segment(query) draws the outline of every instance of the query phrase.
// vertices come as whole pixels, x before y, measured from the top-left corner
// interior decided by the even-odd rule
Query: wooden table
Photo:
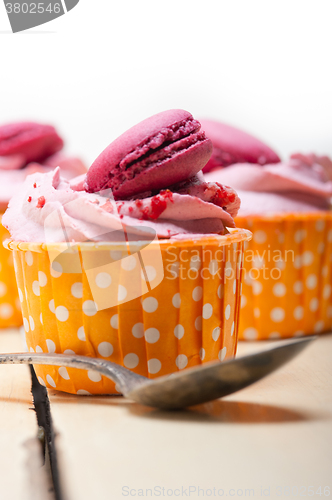
[[[66,500],[98,500],[130,498],[144,494],[143,498],[174,497],[207,498],[205,497],[298,498],[303,497],[326,498],[332,484],[332,334],[322,336],[293,361],[269,377],[246,389],[226,398],[181,412],[168,413],[146,408],[119,397],[78,397],[49,391],[53,423],[57,433],[55,441],[63,496]],[[37,425],[32,406],[28,368],[21,366],[1,366],[0,400],[1,490],[0,499],[47,498],[48,492],[45,467],[40,468],[40,446],[36,439]],[[0,333],[0,352],[21,350],[18,331]],[[273,342],[240,343],[239,354],[265,348]]]

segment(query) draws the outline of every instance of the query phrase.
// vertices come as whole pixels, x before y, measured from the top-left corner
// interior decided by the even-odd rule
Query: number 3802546
[[[17,3],[8,2],[5,5],[8,14],[13,14],[11,13],[18,14],[22,13],[25,14],[40,14],[48,12],[49,14],[53,13],[57,14],[61,13],[61,4],[59,3],[51,4],[53,3],[46,3],[42,2],[36,3],[31,2]]]

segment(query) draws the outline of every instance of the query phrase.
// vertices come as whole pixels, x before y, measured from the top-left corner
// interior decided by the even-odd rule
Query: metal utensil
[[[317,336],[313,336],[290,341],[285,344],[277,346],[261,352],[221,362],[212,362],[151,380],[137,374],[115,363],[97,358],[82,356],[58,354],[30,353],[0,354],[0,364],[33,364],[62,366],[87,370],[93,370],[113,380],[123,395],[139,403],[149,406],[164,409],[178,409],[207,402],[233,393],[250,385],[276,370],[290,360],[306,347]]]

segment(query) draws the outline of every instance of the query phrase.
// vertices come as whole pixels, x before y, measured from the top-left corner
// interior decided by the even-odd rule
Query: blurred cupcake
[[[249,228],[253,233],[253,240],[248,244],[244,260],[244,277],[239,338],[250,340],[297,336],[330,331],[332,327],[332,298],[331,294],[332,272],[332,216],[331,207],[332,185],[331,179],[332,163],[327,157],[295,154],[288,161],[270,165],[240,164],[218,169],[206,175],[206,179],[231,184],[237,191],[241,200],[241,208],[235,221],[239,226]]]
[[[214,183],[205,183],[199,172],[209,159],[211,152],[211,143],[200,130],[200,125],[189,113],[182,110],[170,110],[147,119],[126,132],[103,151],[90,168],[86,177],[69,182],[60,177],[59,170],[46,174],[35,174],[27,178],[20,192],[14,196],[4,217],[4,222],[13,239],[8,244],[14,255],[28,348],[37,352],[73,353],[101,357],[120,364],[142,375],[152,378],[212,360],[221,360],[234,356],[236,350],[240,294],[241,265],[244,241],[250,239],[250,232],[234,228],[234,217],[238,211],[239,201],[233,189]],[[117,390],[111,381],[94,373],[60,367],[36,367],[40,382],[62,391],[80,394],[113,393]]]
[[[63,148],[63,140],[52,126],[29,122],[7,124],[0,126],[0,222],[3,213],[6,209],[10,198],[16,193],[18,188],[24,181],[27,176],[35,172],[47,172],[59,165],[63,175],[69,178],[86,172],[86,168],[80,159],[67,157],[57,152]],[[13,265],[12,254],[1,245],[0,252],[0,327],[18,326],[22,324],[22,318]],[[2,241],[9,237],[8,231],[0,223],[0,237]]]
[[[204,119],[200,121],[202,128],[208,138],[212,140],[213,148],[212,155],[203,169],[203,173],[207,173],[215,169],[224,168],[237,163],[252,163],[262,165],[281,162],[277,153],[259,139],[243,131],[224,123],[217,121]]]

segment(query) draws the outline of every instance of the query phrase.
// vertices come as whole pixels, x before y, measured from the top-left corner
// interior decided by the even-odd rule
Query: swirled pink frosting
[[[50,157],[41,164],[34,162],[29,164],[24,168],[17,169],[12,167],[7,169],[3,169],[0,162],[0,208],[5,209],[11,197],[17,192],[18,186],[22,184],[26,178],[28,176],[36,172],[46,173],[49,172],[58,166],[61,168],[61,175],[66,178],[70,179],[86,172],[87,169],[83,162],[79,158],[66,156],[61,153],[57,153]]]
[[[264,214],[286,212],[313,212],[321,210],[329,210],[331,206],[332,188],[332,161],[327,157],[321,157],[311,154],[312,155],[293,154],[288,161],[263,166],[252,164],[237,164],[205,174],[205,180],[210,181],[220,182],[232,185],[236,190],[241,200],[241,206],[238,215],[243,216],[254,214]]]
[[[189,181],[156,193],[146,193],[140,198],[128,200],[114,201],[109,190],[96,193],[82,192],[83,178],[70,182],[60,176],[60,168],[45,174],[35,173],[27,177],[22,186],[9,202],[9,206],[3,217],[3,225],[8,229],[15,240],[45,242],[78,241],[118,241],[120,231],[133,235],[135,239],[144,239],[152,234],[162,238],[180,238],[208,234],[223,234],[226,227],[234,227],[234,220],[241,202],[234,190],[213,182],[209,183],[202,181],[199,175]]]

